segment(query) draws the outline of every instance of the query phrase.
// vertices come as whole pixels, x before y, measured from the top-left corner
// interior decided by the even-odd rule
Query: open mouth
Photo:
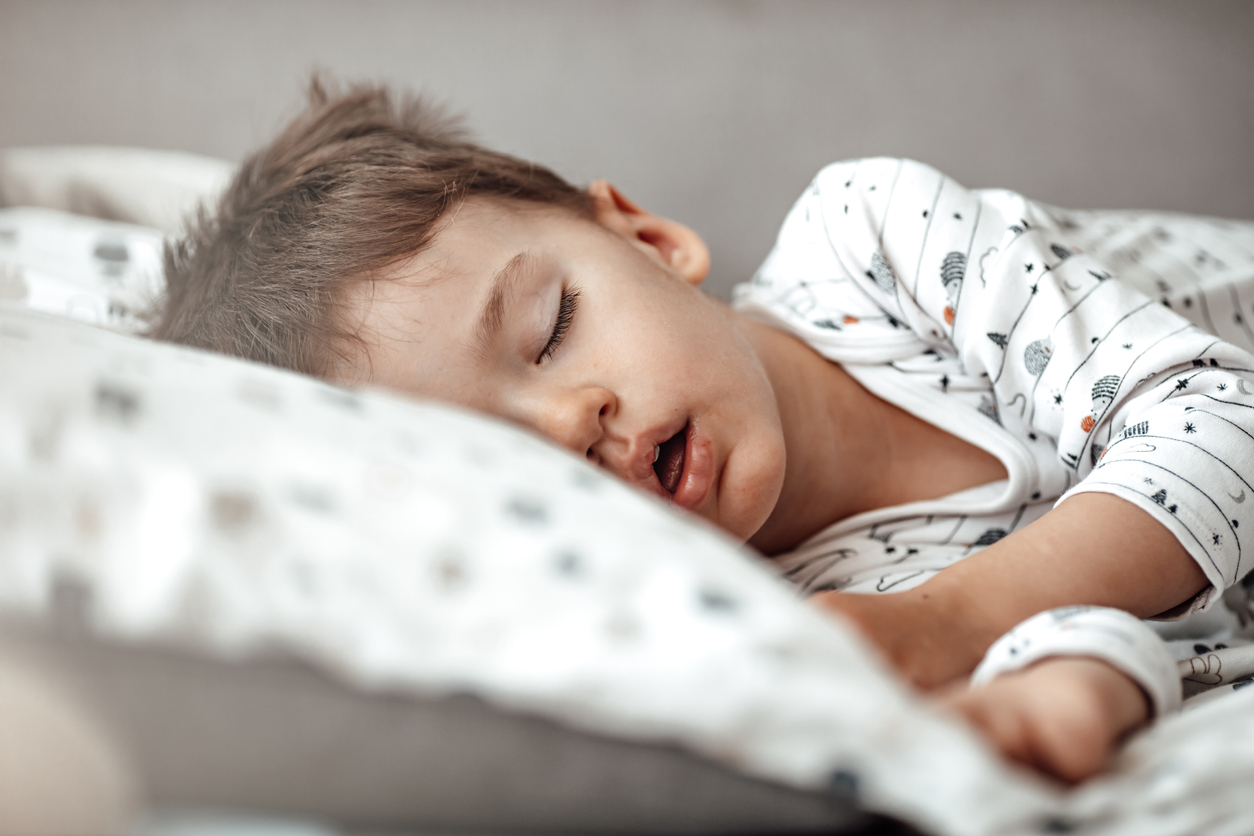
[[[653,467],[661,485],[668,493],[674,494],[679,485],[685,462],[685,452],[687,444],[688,425],[685,425],[680,431],[657,447],[656,458]]]

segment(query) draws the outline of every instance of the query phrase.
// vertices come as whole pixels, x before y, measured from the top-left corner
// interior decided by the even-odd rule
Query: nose
[[[595,457],[594,447],[605,435],[605,421],[617,412],[617,401],[615,395],[608,389],[596,385],[572,389],[547,398],[537,406],[531,423],[541,432],[562,446],[574,452],[591,458]]]

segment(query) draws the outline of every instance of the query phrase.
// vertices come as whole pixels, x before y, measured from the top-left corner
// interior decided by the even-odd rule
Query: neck
[[[775,328],[742,317],[741,326],[756,349],[774,390],[782,422],[787,459],[784,486],[771,516],[748,542],[767,555],[788,550],[831,523],[865,511],[898,503],[902,447],[896,410],[864,389],[840,365],[827,360],[799,340]]]
[[[741,328],[755,347],[773,387],[781,418],[786,454],[786,470],[780,497],[765,524],[750,539],[748,543],[768,555],[790,550],[830,524],[865,511],[939,497],[1007,477],[1005,466],[991,454],[875,396],[851,377],[840,364],[828,361],[803,342],[775,328],[741,317]]]

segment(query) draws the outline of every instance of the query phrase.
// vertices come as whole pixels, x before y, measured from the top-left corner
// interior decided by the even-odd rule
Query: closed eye
[[[574,317],[580,295],[580,291],[576,288],[571,288],[563,291],[560,301],[557,317],[548,342],[542,350],[536,362],[538,364],[550,359],[566,337]]]

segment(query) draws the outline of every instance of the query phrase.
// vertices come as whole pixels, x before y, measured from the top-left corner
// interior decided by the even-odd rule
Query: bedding
[[[136,338],[133,301],[111,317],[109,301],[154,292],[151,266],[162,232],[7,208],[0,215],[0,268],[23,282],[0,303],[0,632],[5,652],[50,670],[97,713],[136,764],[150,803],[242,807],[319,817],[337,827],[383,826],[694,832],[857,828],[856,808],[890,814],[932,834],[1127,833],[1249,833],[1254,822],[1246,797],[1254,775],[1254,688],[1227,692],[1157,724],[1130,742],[1109,774],[1069,791],[1002,764],[974,736],[906,693],[843,624],[809,609],[758,559],[695,520],[680,516],[537,438],[487,418],[371,392],[350,392],[282,371]],[[109,236],[123,236],[132,269],[110,274],[93,252]],[[62,228],[65,262],[37,260],[26,247]],[[70,305],[46,288],[71,286],[99,304]]]
[[[0,534],[0,612],[78,622],[109,642],[192,648],[218,658],[251,660],[277,649],[368,691],[448,697],[462,692],[581,729],[688,749],[751,776],[809,792],[853,791],[868,805],[889,812],[896,787],[912,784],[921,791],[910,812],[945,833],[965,819],[989,830],[1044,803],[1051,793],[1026,777],[1003,781],[999,764],[969,734],[921,709],[845,631],[803,604],[760,563],[729,541],[528,434],[477,415],[373,393],[353,393],[281,371],[105,331],[57,317],[8,310],[0,314],[0,431],[5,439],[0,491],[9,522]],[[984,796],[993,789],[1018,803],[999,810]]]

